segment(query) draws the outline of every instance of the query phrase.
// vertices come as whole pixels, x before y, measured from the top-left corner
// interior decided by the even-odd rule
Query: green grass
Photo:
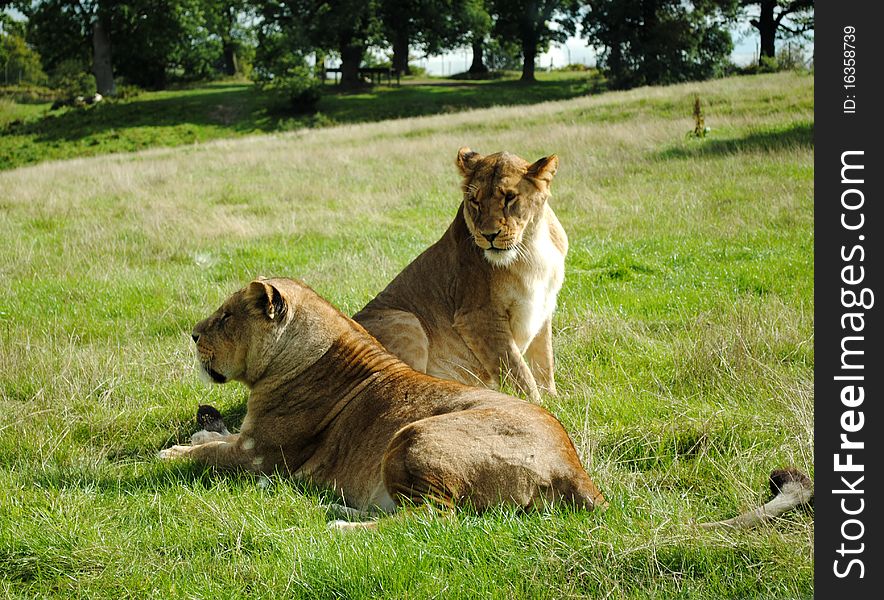
[[[215,139],[311,127],[418,116],[500,105],[530,104],[546,100],[561,100],[599,90],[602,82],[598,73],[540,73],[538,82],[529,85],[510,79],[487,81],[459,81],[439,79],[405,80],[399,87],[381,86],[357,92],[340,93],[332,83],[327,85],[316,115],[295,115],[285,112],[277,99],[250,83],[221,82],[188,89],[144,93],[128,100],[110,101],[85,108],[67,108],[50,112],[51,103],[19,104],[0,99],[0,170],[48,160],[133,151],[152,147],[196,144]]]
[[[768,472],[790,463],[813,475],[813,78],[794,74],[777,74],[574,98],[553,103],[363,124],[36,165],[0,173],[0,387],[0,590],[9,597],[258,597],[811,598],[813,593],[813,515],[800,511],[754,531],[700,531],[690,523],[728,517],[765,499]],[[420,513],[382,523],[381,531],[342,536],[325,530],[327,493],[279,476],[266,485],[254,477],[156,461],[156,451],[193,433],[196,405],[212,402],[238,426],[247,392],[236,384],[206,388],[195,375],[187,332],[233,291],[257,275],[301,277],[349,314],[355,312],[447,227],[460,198],[453,156],[461,144],[486,153],[506,149],[531,159],[556,151],[561,159],[551,201],[572,242],[553,330],[560,396],[544,400],[570,433],[590,473],[612,504],[604,514],[500,511],[443,518]],[[705,141],[687,138],[694,95],[700,94],[711,133]]]

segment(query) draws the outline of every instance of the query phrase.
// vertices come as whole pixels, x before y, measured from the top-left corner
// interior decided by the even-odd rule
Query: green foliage
[[[144,93],[144,90],[136,85],[132,84],[117,85],[114,101],[125,101],[135,99]]]
[[[44,0],[27,5],[28,37],[41,52],[44,67],[51,72],[63,61],[75,59],[88,67],[92,63],[93,23],[97,18],[104,25],[110,39],[114,75],[127,82],[151,89],[164,88],[169,82],[211,79],[226,71],[225,61],[230,60],[236,65],[234,72],[242,72],[248,68],[252,51],[251,33],[244,24],[246,7],[245,0],[212,1],[208,0],[129,0],[122,2]],[[246,60],[240,69],[238,57]]]
[[[0,86],[0,97],[5,98],[20,104],[35,104],[51,102],[58,96],[55,91],[45,86],[31,85],[14,85],[12,86]]]
[[[287,110],[294,113],[314,113],[322,95],[322,84],[307,66],[300,66],[289,69],[286,73],[275,76],[272,80],[261,83],[262,88],[282,99]]]
[[[416,64],[409,64],[409,71],[411,76],[417,78],[424,78],[428,76],[428,72],[426,68],[423,67]]]
[[[783,71],[790,71],[809,72],[809,67],[805,60],[805,49],[803,44],[796,44],[790,42],[778,50],[776,57],[760,56],[758,61],[742,67],[735,67],[735,72],[744,75],[750,75],[766,73],[773,73]]]
[[[377,9],[384,39],[392,49],[392,67],[406,72],[408,65],[408,53],[411,48],[420,48],[423,54],[434,54],[445,48],[452,47],[458,34],[454,17],[456,10],[455,4],[449,0],[378,0]]]
[[[570,72],[583,72],[592,71],[596,68],[588,66],[582,63],[572,63],[553,69],[557,71]]]
[[[78,60],[85,65],[91,64],[90,20],[78,10],[76,3],[59,0],[46,0],[29,4],[25,13],[28,18],[27,25],[27,39],[40,54],[43,68],[48,73],[55,71],[59,64],[65,61]]]
[[[96,92],[96,79],[78,59],[69,59],[59,63],[55,68],[50,79],[50,86],[57,91],[59,99],[66,101],[72,101],[79,97],[86,98],[94,96]]]
[[[689,3],[678,0],[589,0],[583,19],[583,32],[590,44],[602,48],[600,63],[612,87],[621,89],[644,85],[670,84],[682,81],[706,79],[724,74],[733,45],[725,25],[729,18],[730,0],[693,0]]]
[[[522,61],[521,56],[521,51],[518,43],[513,41],[509,41],[505,39],[493,38],[485,45],[485,63],[491,71],[510,71],[519,69]]]
[[[489,12],[494,16],[493,35],[505,44],[518,44],[522,55],[522,80],[534,81],[535,60],[538,54],[552,42],[562,42],[575,33],[576,17],[578,6],[576,0],[488,0]]]
[[[323,74],[313,72],[300,50],[305,42],[302,30],[290,27],[282,27],[279,22],[275,22],[265,19],[259,31],[252,78],[264,90],[277,99],[286,113],[314,113],[321,96],[321,81],[317,76]]]
[[[48,79],[42,68],[39,54],[28,46],[18,27],[12,28],[7,26],[0,28],[0,74],[2,85],[16,84],[45,85]]]
[[[204,12],[205,28],[220,45],[220,63],[215,56],[216,64],[221,67],[221,72],[227,76],[239,74],[249,78],[254,56],[255,37],[251,21],[251,8],[249,0],[202,0],[201,5]]]

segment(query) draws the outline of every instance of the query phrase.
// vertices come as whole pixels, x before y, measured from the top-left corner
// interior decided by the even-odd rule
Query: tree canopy
[[[7,25],[1,59],[23,73],[70,73],[73,64],[94,75],[99,93],[114,93],[117,80],[150,88],[162,88],[172,81],[204,79],[249,72],[254,63],[255,78],[264,81],[308,73],[311,60],[321,67],[330,56],[340,59],[343,85],[360,85],[359,68],[376,50],[389,50],[393,70],[408,74],[411,51],[426,55],[468,46],[474,51],[470,73],[483,74],[490,67],[512,67],[513,55],[521,58],[521,80],[534,81],[537,55],[579,33],[599,52],[599,63],[614,88],[709,78],[725,71],[733,45],[729,31],[741,19],[759,31],[761,56],[775,56],[777,37],[798,35],[813,28],[813,0],[119,0],[0,0],[0,9],[13,5],[26,16],[28,22],[15,33]]]
[[[720,73],[727,63],[733,44],[727,25],[733,19],[732,4],[726,0],[589,0],[582,19],[583,32],[589,42],[601,49],[600,61],[613,88],[623,88],[709,78]]]

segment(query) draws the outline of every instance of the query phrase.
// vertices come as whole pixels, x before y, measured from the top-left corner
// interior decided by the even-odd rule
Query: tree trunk
[[[522,46],[523,60],[523,65],[522,74],[520,80],[526,82],[532,82],[536,81],[535,76],[535,63],[537,52],[537,44],[532,40],[523,40]]]
[[[341,60],[341,87],[359,87],[363,82],[359,77],[358,70],[361,64],[364,52],[364,47],[350,43],[343,43],[340,48]]]
[[[116,91],[112,66],[112,59],[111,44],[108,31],[98,18],[92,23],[93,59],[93,66],[92,70],[96,80],[97,92],[103,96],[109,96],[114,95]]]
[[[392,66],[393,70],[400,74],[409,75],[411,74],[408,61],[409,57],[409,37],[407,31],[401,30],[395,32],[392,47],[393,51],[392,62]]]
[[[776,0],[761,0],[759,19],[752,24],[758,29],[760,36],[760,56],[772,58],[776,57],[776,38],[777,24],[774,13],[777,4]]]
[[[638,76],[638,84],[653,85],[664,83],[664,68],[657,54],[659,41],[659,21],[657,13],[658,8],[657,3],[649,2],[642,2],[642,25],[639,33],[642,55]]]
[[[484,42],[483,38],[479,36],[475,36],[472,41],[472,62],[468,72],[474,74],[481,74],[488,73],[489,69],[484,63],[483,57],[484,55]]]
[[[618,89],[625,87],[624,82],[627,76],[624,69],[621,46],[619,42],[614,42],[611,47],[606,61],[606,66],[607,76],[611,85],[614,89]]]
[[[229,40],[222,43],[223,44],[224,71],[226,75],[231,76],[236,75],[239,69],[237,53],[236,52],[236,44]]]

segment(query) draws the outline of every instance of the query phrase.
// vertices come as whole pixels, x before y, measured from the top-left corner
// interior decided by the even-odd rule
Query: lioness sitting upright
[[[269,473],[279,469],[334,489],[352,508],[392,512],[402,501],[422,501],[425,497],[449,506],[469,504],[478,511],[504,502],[526,508],[560,500],[588,510],[606,502],[580,463],[574,445],[558,421],[544,408],[491,390],[475,388],[418,373],[383,348],[373,337],[302,283],[286,279],[257,280],[231,296],[213,314],[195,326],[192,334],[203,370],[214,382],[241,381],[250,389],[246,415],[238,434],[201,431],[193,436],[191,446],[174,446],[161,452],[163,459],[187,456],[209,464]]]
[[[472,385],[481,384],[496,388],[502,378],[509,378],[530,400],[539,401],[539,389],[555,394],[551,320],[564,276],[564,260],[568,246],[566,234],[547,202],[559,159],[554,155],[542,158],[532,164],[506,151],[484,157],[466,147],[459,150],[456,162],[463,176],[463,201],[454,220],[442,238],[410,263],[382,292],[353,317],[387,348],[418,371]]]

